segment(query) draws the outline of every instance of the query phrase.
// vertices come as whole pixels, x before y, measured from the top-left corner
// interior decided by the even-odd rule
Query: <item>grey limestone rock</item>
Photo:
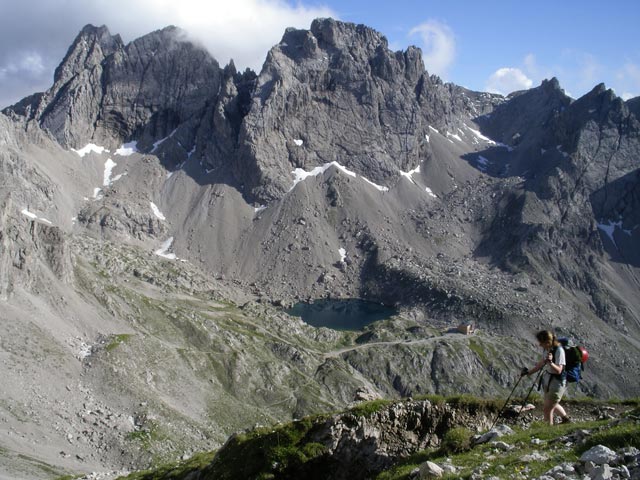
[[[441,478],[444,474],[444,470],[440,466],[430,461],[428,461],[423,464],[420,467],[418,475],[414,478],[424,479]]]
[[[617,456],[616,452],[603,445],[597,445],[588,450],[581,455],[580,460],[582,462],[592,462],[597,465],[601,465],[606,464],[615,463]]]
[[[405,51],[391,52],[384,36],[366,26],[340,22],[330,19],[319,19],[312,23],[310,30],[288,30],[279,44],[270,51],[258,79],[250,110],[242,125],[239,162],[253,175],[242,179],[251,194],[261,201],[269,201],[280,197],[291,188],[291,171],[297,168],[309,169],[334,161],[379,184],[394,183],[398,180],[399,170],[408,171],[434,154],[425,136],[430,133],[429,127],[454,130],[460,123],[460,117],[469,117],[476,104],[483,105],[483,101],[471,92],[442,82],[425,71],[419,50],[411,47]]]
[[[65,147],[80,148],[90,142],[117,147],[120,143],[133,137],[144,146],[151,147],[152,142],[167,136],[182,123],[200,112],[208,100],[216,95],[220,87],[222,72],[217,63],[207,52],[186,39],[185,34],[175,27],[170,27],[154,32],[125,45],[118,35],[112,36],[106,28],[87,25],[74,41],[60,66],[56,69],[53,86],[38,98],[7,108],[4,112],[22,115],[35,120]]]

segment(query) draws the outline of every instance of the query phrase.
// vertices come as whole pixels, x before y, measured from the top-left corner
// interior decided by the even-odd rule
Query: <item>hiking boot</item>
[[[572,423],[572,421],[570,417],[568,416],[563,416],[565,417],[561,417],[561,422],[559,423],[563,424]]]

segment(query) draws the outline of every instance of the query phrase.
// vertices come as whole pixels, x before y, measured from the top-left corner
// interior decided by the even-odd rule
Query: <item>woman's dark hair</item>
[[[539,342],[543,344],[549,344],[555,347],[559,345],[559,341],[554,333],[548,330],[544,330],[537,332],[536,337]]]

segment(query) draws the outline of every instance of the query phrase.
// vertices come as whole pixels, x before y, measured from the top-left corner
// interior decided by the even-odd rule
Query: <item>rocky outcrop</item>
[[[151,148],[153,141],[166,137],[181,124],[202,111],[207,102],[216,97],[221,86],[222,72],[217,63],[206,51],[186,39],[184,33],[173,26],[154,32],[125,45],[118,35],[112,36],[106,28],[86,25],[74,41],[60,66],[56,69],[53,86],[46,93],[25,100],[5,110],[7,114],[21,115],[36,121],[65,147],[80,148],[90,142],[117,148],[124,140],[135,138],[144,147]],[[189,151],[193,145],[183,145]]]
[[[218,452],[211,465],[196,474],[196,478],[255,478],[259,475],[272,475],[276,478],[307,478],[358,479],[371,478],[391,465],[415,452],[440,445],[445,432],[455,427],[464,427],[475,430],[485,428],[489,425],[493,411],[478,404],[468,405],[434,404],[428,401],[406,401],[387,405],[365,404],[362,408],[325,418],[313,419],[307,418],[294,425],[277,426],[270,432],[250,432],[248,437],[242,434],[232,436]],[[291,460],[281,463],[268,461],[281,434],[283,449],[304,451],[311,458],[302,463]],[[232,462],[240,454],[246,456],[247,461],[238,465]]]
[[[258,79],[250,111],[244,121],[240,137],[238,174],[253,197],[264,203],[280,197],[291,188],[291,172],[298,167],[307,170],[334,161],[382,185],[397,182],[400,170],[409,171],[434,154],[426,137],[431,133],[428,127],[455,131],[463,118],[482,113],[491,108],[491,97],[478,94],[441,81],[424,70],[420,50],[412,47],[403,52],[389,50],[386,38],[366,26],[339,22],[331,19],[322,19],[313,21],[310,30],[288,30],[279,44],[270,51]]]
[[[499,107],[486,122],[489,128],[504,129],[499,125],[512,125],[507,137],[517,138],[518,142],[511,142],[516,162],[508,165],[513,169],[505,169],[505,175],[518,174],[526,178],[522,186],[511,190],[497,206],[498,213],[477,253],[493,255],[499,263],[515,271],[536,271],[543,279],[550,275],[567,288],[585,291],[591,298],[591,307],[601,317],[623,329],[629,324],[636,328],[640,305],[631,298],[623,308],[617,295],[606,288],[607,269],[605,255],[614,258],[625,258],[625,263],[637,265],[637,252],[629,242],[638,242],[637,219],[631,208],[637,204],[636,196],[640,149],[640,124],[621,99],[602,85],[597,86],[589,93],[572,103],[559,89],[556,82],[546,82],[540,87],[517,96]],[[530,96],[536,120],[520,113]]]

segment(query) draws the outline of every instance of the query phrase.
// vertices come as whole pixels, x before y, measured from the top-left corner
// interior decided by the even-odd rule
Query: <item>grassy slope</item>
[[[401,460],[392,468],[378,475],[378,480],[395,480],[408,479],[410,472],[428,460],[441,465],[447,463],[457,467],[457,473],[448,475],[444,478],[469,478],[473,472],[483,465],[483,475],[501,478],[530,478],[539,476],[557,464],[576,461],[582,452],[597,444],[602,444],[614,449],[629,446],[640,448],[640,426],[637,419],[639,412],[638,401],[626,402],[637,407],[623,420],[593,420],[551,427],[536,421],[526,428],[514,427],[515,434],[498,439],[512,446],[510,451],[499,450],[495,445],[487,444],[471,447],[468,442],[471,432],[460,427],[446,437],[439,448],[418,452],[407,458]],[[325,416],[316,416],[270,428],[262,428],[232,436],[225,447],[216,457],[216,452],[201,453],[186,461],[167,465],[155,470],[135,473],[123,478],[127,480],[150,480],[196,478],[232,479],[237,478],[254,479],[289,478],[298,469],[303,472],[324,454],[324,446],[314,443],[305,443],[303,439]],[[351,410],[355,415],[368,416],[392,402],[376,401],[362,404]],[[592,433],[583,444],[573,444],[569,442],[571,434],[581,430],[588,430]],[[536,452],[547,459],[527,462],[522,458]],[[581,402],[581,408],[595,408],[604,404],[597,402]],[[459,404],[460,398],[443,399],[434,397],[430,400]],[[472,397],[465,397],[464,402],[472,402]],[[479,404],[487,404],[484,400],[476,399]]]

